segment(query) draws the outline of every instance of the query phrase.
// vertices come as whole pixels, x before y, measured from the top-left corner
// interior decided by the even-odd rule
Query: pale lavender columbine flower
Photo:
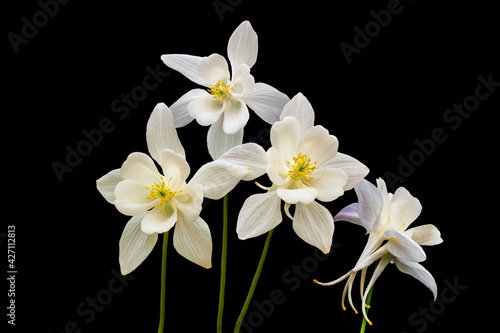
[[[341,210],[335,217],[335,221],[347,221],[364,227],[369,235],[367,243],[355,267],[338,279],[330,282],[324,283],[314,280],[315,283],[325,286],[333,285],[347,278],[347,282],[342,295],[342,306],[345,310],[344,301],[346,292],[352,308],[357,312],[352,302],[351,292],[353,283],[357,273],[361,270],[361,285],[362,311],[368,323],[371,324],[366,314],[366,300],[369,291],[389,262],[393,262],[400,271],[414,277],[430,289],[436,300],[437,294],[437,285],[432,275],[419,263],[425,260],[426,256],[421,245],[437,245],[443,241],[437,228],[433,225],[423,225],[411,229],[407,229],[416,219],[420,214],[422,207],[418,199],[414,197],[404,188],[398,188],[394,194],[388,193],[385,182],[381,179],[377,179],[378,188],[364,179],[354,188],[358,198],[358,203],[354,203]],[[364,285],[367,269],[370,265],[380,259],[365,291]]]

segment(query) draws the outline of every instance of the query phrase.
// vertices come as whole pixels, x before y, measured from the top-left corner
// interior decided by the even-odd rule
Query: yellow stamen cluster
[[[165,208],[165,204],[173,198],[182,197],[182,195],[178,195],[176,194],[182,192],[182,190],[178,191],[172,191],[170,188],[170,184],[172,177],[168,180],[167,184],[165,184],[163,177],[160,176],[161,180],[161,184],[154,182],[152,187],[145,187],[151,190],[150,194],[145,198],[150,199],[155,199],[160,198],[159,206],[163,206],[163,211],[166,215]],[[174,209],[173,205],[170,201],[171,208]]]
[[[312,163],[310,158],[305,154],[300,153],[295,157],[293,157],[293,165],[289,162],[287,162],[288,166],[290,170],[289,170],[288,174],[295,184],[297,181],[302,187],[304,183],[312,187],[312,186],[309,182],[313,179],[312,175],[314,170],[317,169],[316,162]]]
[[[225,101],[231,99],[232,95],[233,88],[230,84],[226,85],[223,80],[219,80],[215,85],[210,86],[210,89],[207,89],[208,91],[212,96],[212,101],[217,101],[221,104]],[[231,107],[231,101],[230,101],[228,107],[226,111],[230,109]]]

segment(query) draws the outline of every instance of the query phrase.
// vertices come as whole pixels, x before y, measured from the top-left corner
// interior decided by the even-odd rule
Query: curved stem
[[[167,254],[168,236],[169,232],[165,232],[164,234],[162,252],[162,261],[161,282],[160,317],[159,325],[158,329],[158,333],[163,333],[164,329],[165,315],[165,309],[166,287],[166,268]]]
[[[227,251],[227,243],[228,221],[228,195],[225,195],[223,201],[223,233],[222,244],[221,267],[220,287],[219,300],[219,304],[217,322],[217,332],[222,333],[222,325],[224,305],[225,286],[226,280],[226,273]]]
[[[265,260],[269,246],[272,234],[274,229],[271,229],[268,233],[266,240],[260,260],[256,271],[249,291],[243,307],[241,312],[236,323],[234,333],[239,333],[240,327],[245,316],[252,298]]]

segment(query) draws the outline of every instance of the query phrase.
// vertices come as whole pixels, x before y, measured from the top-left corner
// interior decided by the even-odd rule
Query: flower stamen
[[[207,89],[208,91],[212,96],[212,101],[217,101],[221,104],[225,101],[229,100],[229,105],[226,111],[230,109],[232,105],[231,101],[233,88],[230,84],[226,85],[223,80],[219,80],[215,85],[210,86],[210,89]]]
[[[165,203],[170,202],[171,209],[174,209],[171,199],[178,197],[182,197],[182,195],[176,194],[182,192],[182,190],[176,191],[172,191],[170,187],[170,183],[172,179],[172,176],[168,181],[166,185],[162,176],[160,176],[161,180],[160,184],[153,182],[153,185],[150,187],[145,187],[151,190],[150,194],[145,198],[150,199],[160,199],[159,206],[163,206],[163,211],[166,215],[165,208]]]
[[[312,175],[314,170],[317,169],[316,162],[312,163],[310,158],[305,154],[300,153],[295,157],[293,157],[293,165],[287,161],[288,166],[290,170],[289,170],[288,174],[294,183],[298,182],[302,187],[304,182],[308,186],[313,187],[309,182],[313,179]]]

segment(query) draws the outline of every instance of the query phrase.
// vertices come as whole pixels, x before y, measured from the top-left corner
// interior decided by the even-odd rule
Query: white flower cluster
[[[220,199],[234,189],[241,180],[250,181],[267,174],[270,184],[256,184],[266,192],[249,195],[239,212],[236,230],[240,240],[256,237],[272,230],[282,222],[281,202],[284,201],[284,212],[293,222],[293,229],[300,238],[325,253],[330,251],[334,229],[334,221],[343,220],[363,226],[369,234],[367,245],[353,269],[340,278],[329,283],[314,282],[323,285],[331,285],[347,278],[343,299],[349,289],[349,300],[352,307],[351,290],[356,273],[361,270],[361,293],[364,315],[367,292],[389,262],[394,262],[399,270],[418,279],[436,295],[437,287],[432,275],[419,264],[427,257],[420,245],[434,245],[442,242],[438,229],[431,224],[407,229],[420,213],[421,205],[406,189],[400,188],[393,194],[387,192],[385,184],[381,179],[377,180],[377,187],[363,179],[370,172],[366,166],[351,156],[338,152],[338,139],[323,126],[314,124],[315,114],[309,101],[300,92],[291,99],[275,88],[263,83],[256,82],[250,71],[257,59],[258,43],[257,35],[249,22],[245,20],[233,33],[229,40],[227,52],[229,63],[219,54],[202,57],[179,54],[168,54],[161,57],[164,63],[206,89],[196,88],[187,92],[169,107],[160,102],[154,109],[147,124],[146,137],[150,156],[139,152],[131,153],[120,168],[112,171],[97,180],[97,188],[107,201],[113,204],[121,213],[132,217],[126,226],[121,237],[119,258],[122,274],[128,274],[140,265],[151,252],[158,238],[158,234],[167,232],[175,226],[173,244],[179,254],[205,268],[211,268],[212,242],[209,226],[200,216],[203,198]],[[189,124],[194,119],[202,126],[210,126],[207,139],[208,150],[214,160],[205,164],[188,180],[190,170],[183,147],[175,129]],[[242,144],[243,130],[249,118],[249,108],[270,125],[271,147],[266,151],[255,143]],[[347,206],[334,217],[320,202],[331,202],[354,187],[359,202]],[[378,264],[364,292],[364,283],[368,267],[378,260]],[[162,168],[159,172],[155,162]]]

